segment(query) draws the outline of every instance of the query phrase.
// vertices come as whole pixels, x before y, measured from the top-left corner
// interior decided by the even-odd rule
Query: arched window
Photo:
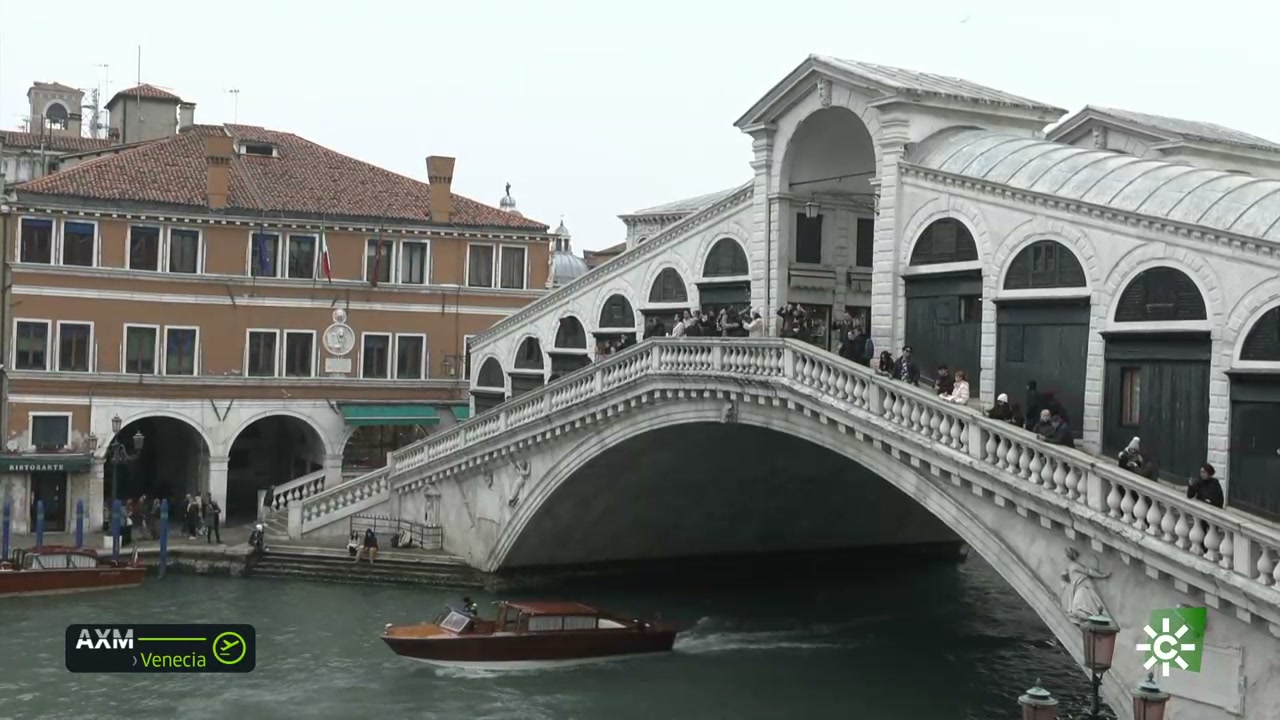
[[[749,274],[749,266],[746,254],[736,240],[729,238],[722,238],[715,243],[708,255],[704,264],[703,277],[742,276]]]
[[[664,268],[653,283],[649,296],[649,302],[656,303],[688,303],[688,295],[686,285],[677,271],[673,268]]]
[[[607,299],[602,308],[599,320],[599,328],[635,328],[635,315],[630,303],[623,295],[615,294]]]
[[[972,235],[964,224],[953,218],[943,218],[933,222],[922,232],[913,249],[910,264],[914,266],[958,262],[974,261],[978,259],[976,244]]]
[[[1085,274],[1079,261],[1069,249],[1060,243],[1052,240],[1043,240],[1032,243],[1017,254],[1011,263],[1004,284],[1004,290],[1077,287],[1084,287],[1086,283]]]
[[[486,360],[482,365],[477,380],[477,386],[488,388],[505,388],[505,382],[504,374],[500,364],[496,359],[491,357]]]
[[[1155,267],[1144,271],[1134,278],[1120,295],[1115,312],[1115,322],[1195,321],[1207,319],[1205,302],[1193,280],[1182,271],[1169,267]]]
[[[585,331],[580,321],[572,316],[567,316],[560,319],[555,340],[555,348],[586,350],[587,346]]]
[[[1254,323],[1246,337],[1241,353],[1241,360],[1264,361],[1280,361],[1280,306],[1268,311]]]
[[[60,103],[54,102],[45,111],[45,118],[46,126],[53,129],[67,129],[69,125],[69,114],[67,108]]]
[[[544,366],[542,353],[538,339],[533,337],[529,337],[524,339],[519,347],[515,361],[515,368],[519,369],[542,370]]]

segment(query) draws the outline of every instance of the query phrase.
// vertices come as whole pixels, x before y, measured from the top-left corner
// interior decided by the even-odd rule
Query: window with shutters
[[[1280,306],[1268,311],[1254,323],[1246,337],[1241,353],[1241,360],[1250,361],[1280,361]]]
[[[1198,288],[1192,279],[1180,270],[1168,267],[1155,267],[1144,271],[1134,278],[1120,295],[1115,312],[1115,322],[1149,322],[1194,321],[1207,319],[1205,302]]]
[[[390,379],[390,354],[392,342],[392,336],[388,333],[364,333],[362,343],[361,366],[362,372],[360,377],[374,379]]]
[[[599,321],[599,328],[631,328],[635,326],[635,316],[630,303],[623,295],[615,294],[607,299],[602,309]]]
[[[200,230],[184,228],[173,228],[169,230],[168,270],[173,273],[192,274],[199,272],[201,235]]]
[[[1033,243],[1019,252],[1010,263],[1004,284],[1004,289],[1036,289],[1086,286],[1085,277],[1081,264],[1072,252],[1062,244],[1051,240],[1041,240]]]
[[[795,253],[795,261],[799,263],[818,264],[822,263],[822,227],[823,215],[818,215],[810,219],[804,212],[796,214]]]
[[[395,341],[396,349],[396,379],[405,380],[420,380],[424,378],[426,353],[426,334],[397,334]]]
[[[500,259],[499,286],[503,289],[525,289],[527,272],[526,254],[526,248],[513,246],[501,246],[500,251]]]
[[[89,372],[92,356],[93,323],[65,322],[60,321],[57,325],[58,333],[58,371],[63,372]]]
[[[914,266],[934,264],[974,261],[978,259],[976,244],[972,235],[964,224],[954,218],[943,218],[933,222],[922,232],[913,249],[910,264]]]
[[[467,283],[468,287],[492,288],[494,284],[494,246],[490,245],[470,244],[468,248],[467,263]]]

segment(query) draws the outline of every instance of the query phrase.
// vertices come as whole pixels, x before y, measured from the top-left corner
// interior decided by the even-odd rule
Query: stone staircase
[[[469,567],[460,559],[445,555],[394,551],[380,552],[375,562],[371,564],[364,560],[356,564],[345,550],[294,546],[270,546],[266,555],[251,566],[247,574],[256,578],[302,580],[346,584],[364,584],[422,586],[449,588],[481,588],[485,586],[485,576]]]

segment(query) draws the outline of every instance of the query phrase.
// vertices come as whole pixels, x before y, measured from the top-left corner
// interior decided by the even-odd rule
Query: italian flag
[[[331,284],[332,280],[330,258],[329,252],[323,226],[320,233],[320,256],[321,268],[328,282]]]

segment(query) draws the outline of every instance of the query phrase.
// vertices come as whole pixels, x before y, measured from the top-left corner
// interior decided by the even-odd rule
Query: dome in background
[[[554,247],[549,259],[548,287],[553,287],[565,285],[589,271],[589,267],[584,259],[574,254],[571,248],[571,235],[562,218],[553,238]]]
[[[518,216],[523,216],[517,209],[516,202],[511,193],[511,184],[507,183],[505,187],[505,195],[500,199],[499,208],[503,211],[508,212]]]

